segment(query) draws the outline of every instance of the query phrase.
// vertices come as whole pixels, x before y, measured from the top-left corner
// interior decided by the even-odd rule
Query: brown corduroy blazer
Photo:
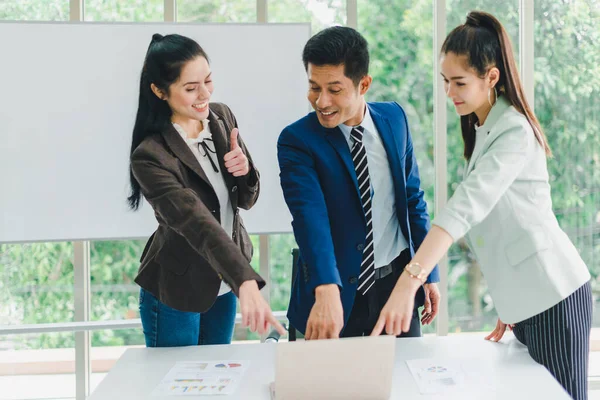
[[[159,226],[147,243],[140,259],[141,263],[135,282],[167,305],[180,311],[203,312],[209,309],[216,299],[222,279],[230,285],[235,294],[239,296],[239,287],[246,280],[256,280],[261,289],[266,283],[250,266],[253,250],[252,245],[237,208],[250,209],[255,203],[259,194],[259,174],[253,164],[247,149],[240,136],[237,141],[250,162],[250,172],[244,177],[233,177],[224,166],[223,156],[230,150],[230,132],[237,124],[234,115],[226,105],[218,103],[210,103],[209,124],[221,171],[230,194],[231,204],[235,214],[232,238],[230,238],[220,224],[220,211],[218,198],[205,173],[186,143],[171,124],[164,132],[146,138],[131,155],[131,168],[144,197],[153,208]]]

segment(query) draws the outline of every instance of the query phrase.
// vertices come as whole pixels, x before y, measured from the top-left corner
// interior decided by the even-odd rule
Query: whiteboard
[[[178,33],[195,39],[205,50],[210,58],[215,90],[211,101],[225,102],[235,114],[243,137],[261,174],[261,194],[253,210],[242,213],[249,233],[276,233],[291,232],[291,218],[280,187],[276,148],[278,135],[284,127],[306,114],[309,106],[306,99],[307,81],[301,57],[303,47],[310,35],[310,24],[119,24],[83,23],[8,23],[0,23],[2,94],[0,100],[0,242],[57,241],[145,238],[158,227],[153,212],[146,202],[137,213],[128,209],[126,201],[129,191],[128,171],[131,137],[137,106],[140,73],[147,48],[153,33]]]

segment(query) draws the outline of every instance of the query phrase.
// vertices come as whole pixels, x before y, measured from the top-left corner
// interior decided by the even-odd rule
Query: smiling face
[[[167,101],[172,111],[171,121],[185,127],[197,125],[198,121],[202,121],[208,118],[209,112],[209,101],[214,89],[212,80],[210,67],[205,57],[199,56],[183,64],[179,78],[174,83],[169,86],[168,93],[164,93],[153,86],[152,89],[156,95],[162,99]]]
[[[186,63],[182,68],[180,76],[178,80],[170,86],[167,101],[173,111],[172,122],[184,122],[191,119],[201,121],[207,118],[209,113],[208,104],[214,89],[211,77],[211,71],[207,60],[203,57],[198,57]]]
[[[444,88],[447,95],[452,101],[458,114],[462,116],[468,115],[475,112],[482,124],[491,108],[490,102],[488,99],[488,93],[498,81],[499,73],[498,69],[494,67],[490,68],[484,77],[480,77],[474,69],[469,67],[467,57],[463,55],[458,55],[452,52],[441,55],[440,61],[442,77],[444,81]],[[491,97],[492,104],[496,98]]]
[[[362,78],[357,87],[352,80],[344,75],[344,64],[338,65],[323,65],[319,66],[309,63],[307,67],[308,80],[309,84],[308,99],[316,113],[320,124],[327,128],[333,128],[341,124],[352,126],[360,124],[364,114],[364,95],[370,86],[372,79],[369,75]]]

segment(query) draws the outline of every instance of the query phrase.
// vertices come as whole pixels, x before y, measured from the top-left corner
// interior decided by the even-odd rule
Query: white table
[[[524,347],[512,335],[508,335],[499,343],[485,341],[482,336],[473,335],[408,339],[398,339],[396,346],[396,359],[391,399],[479,399],[483,400],[494,399],[512,400],[523,399],[566,400],[570,398],[545,368],[533,361]],[[155,387],[177,361],[228,360],[250,360],[250,367],[246,372],[235,394],[228,396],[193,396],[197,399],[204,398],[258,400],[270,400],[268,385],[274,379],[276,343],[238,344],[224,346],[202,346],[171,348],[139,348],[127,350],[92,394],[89,400],[113,400],[128,399],[172,400],[190,398],[186,396],[155,397],[151,395]],[[420,358],[439,358],[478,359],[493,369],[496,392],[462,394],[454,397],[446,395],[421,395],[405,361]]]

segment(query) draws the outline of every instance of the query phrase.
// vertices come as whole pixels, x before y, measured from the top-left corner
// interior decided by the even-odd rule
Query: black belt
[[[374,275],[375,280],[381,279],[387,276],[393,272],[395,268],[404,268],[403,262],[404,263],[411,258],[409,253],[403,254],[406,252],[410,252],[408,248],[404,250],[392,261],[389,264],[379,268],[375,268]]]
[[[374,273],[374,277],[376,281],[377,280],[385,277],[391,273],[392,273],[393,269],[393,262],[389,264],[379,268],[375,269]]]

